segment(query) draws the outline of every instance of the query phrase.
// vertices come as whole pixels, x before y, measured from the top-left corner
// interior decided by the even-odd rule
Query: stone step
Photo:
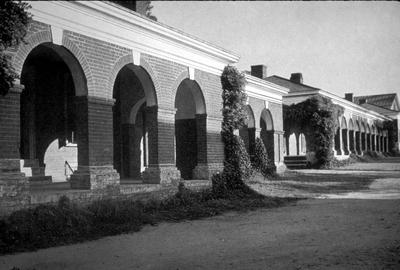
[[[52,182],[52,177],[50,176],[30,176],[32,177],[28,177],[29,183],[32,185],[36,185],[51,184]]]
[[[307,157],[304,155],[300,155],[302,156],[285,156],[284,159],[285,163],[287,161],[293,161],[291,160],[300,161],[298,160],[303,161],[307,161]]]

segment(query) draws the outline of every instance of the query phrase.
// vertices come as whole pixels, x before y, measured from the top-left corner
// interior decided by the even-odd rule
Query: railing
[[[71,175],[75,172],[74,171],[71,166],[68,162],[69,161],[65,161],[64,168],[64,173],[66,177],[67,180],[69,180]]]

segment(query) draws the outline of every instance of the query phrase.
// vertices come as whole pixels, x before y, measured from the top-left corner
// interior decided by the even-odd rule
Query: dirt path
[[[175,224],[171,223],[162,224],[157,227],[147,227],[138,233],[105,238],[100,240],[81,244],[42,250],[35,252],[0,257],[0,269],[10,269],[15,266],[21,269],[83,269],[258,269],[400,269],[400,200],[303,200],[296,205],[273,209],[265,209],[247,213],[232,213],[208,219]]]

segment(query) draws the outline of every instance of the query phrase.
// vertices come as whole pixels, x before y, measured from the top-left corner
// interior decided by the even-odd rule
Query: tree
[[[16,74],[10,62],[10,56],[6,54],[6,48],[18,46],[23,40],[27,33],[27,27],[31,20],[31,16],[26,10],[31,7],[26,3],[19,1],[0,1],[0,16],[1,20],[0,27],[0,94],[5,95],[13,85],[14,80],[18,78],[18,74]]]

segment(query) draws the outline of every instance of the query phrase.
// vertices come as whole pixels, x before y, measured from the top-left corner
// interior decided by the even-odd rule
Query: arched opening
[[[291,133],[293,134],[290,134],[287,141],[288,141],[288,155],[291,156],[296,156],[297,154],[297,148],[296,137],[295,133]]]
[[[204,155],[206,151],[206,110],[204,98],[201,90],[198,84],[194,80],[186,79],[179,84],[176,94],[175,101],[176,114],[175,115],[175,132],[176,154],[176,167],[180,170],[182,178],[186,180],[194,179],[193,171],[199,163],[206,163],[206,159]]]
[[[349,153],[348,133],[348,127],[347,122],[345,117],[342,117],[341,126],[342,145],[342,148],[345,155],[348,155]]]
[[[255,141],[255,120],[254,116],[253,111],[249,105],[246,106],[247,118],[245,124],[242,128],[239,129],[239,134],[242,139],[244,142],[246,149],[249,154],[249,155],[253,155],[254,151]]]
[[[79,140],[76,140],[77,130],[74,97],[87,95],[86,80],[83,71],[76,58],[66,48],[49,43],[43,43],[34,48],[29,54],[24,63],[21,75],[21,83],[26,87],[21,94],[20,121],[21,121],[20,138],[21,171],[30,177],[31,183],[65,182],[77,167],[78,163]]]
[[[147,72],[141,67],[130,64],[126,64],[118,73],[115,80],[113,90],[113,95],[115,102],[113,109],[113,139],[114,167],[120,175],[122,182],[129,180],[141,180],[143,172],[148,165],[151,157],[149,157],[149,135],[152,131],[149,127],[148,111],[150,111],[150,107],[154,108],[157,103],[155,91],[153,83]]]
[[[306,143],[306,139],[304,133],[300,133],[299,136],[299,155],[306,155],[307,150]]]
[[[266,148],[267,154],[269,158],[272,162],[275,162],[274,155],[274,129],[273,120],[271,112],[267,109],[263,109],[262,114],[261,112],[260,125],[261,130],[260,132],[260,136]],[[291,151],[289,155],[292,155]]]

